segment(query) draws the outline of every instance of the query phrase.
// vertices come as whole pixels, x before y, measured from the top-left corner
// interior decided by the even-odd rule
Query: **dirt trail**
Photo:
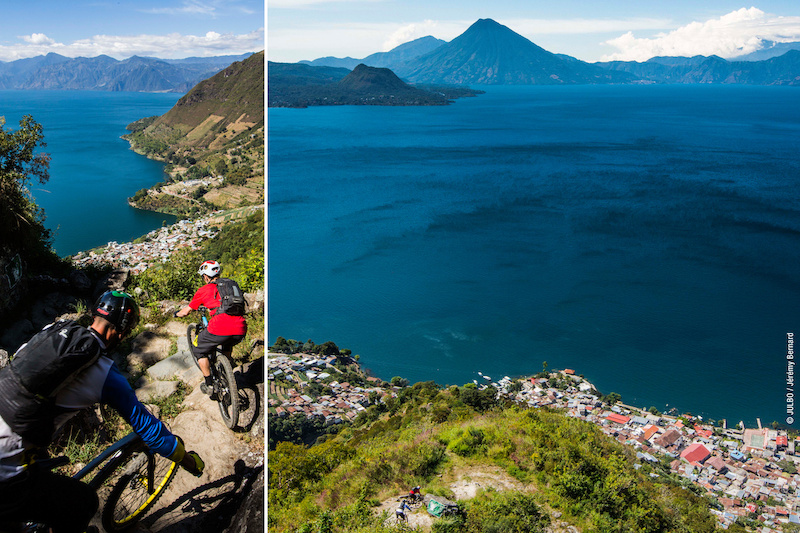
[[[244,369],[238,368],[236,372],[242,398],[246,397],[247,406],[240,415],[236,432],[228,429],[222,421],[217,403],[212,401],[199,390],[201,378],[198,370],[196,381],[189,384],[195,388],[184,400],[185,409],[169,425],[172,431],[183,439],[188,450],[197,451],[205,462],[205,471],[199,479],[180,469],[166,491],[142,520],[131,531],[135,533],[172,533],[206,531],[221,532],[230,527],[242,504],[243,499],[254,489],[264,483],[263,467],[264,463],[263,440],[251,437],[249,431],[263,416],[259,399],[259,385],[251,382],[260,373],[257,362]],[[99,513],[94,523],[99,524]],[[101,510],[103,503],[103,494],[101,494]],[[260,390],[263,396],[263,382]],[[240,526],[236,531],[244,531]]]
[[[459,469],[447,475],[453,478],[448,486],[453,493],[456,501],[474,498],[479,490],[492,488],[499,491],[506,490],[528,490],[525,486],[507,474],[500,468],[488,465],[466,469]],[[428,513],[424,505],[407,513],[408,525],[413,528],[418,527],[425,531],[431,531],[434,517]],[[399,505],[398,496],[384,500],[375,510],[379,514],[384,511],[388,511],[387,525],[396,523],[395,512]]]

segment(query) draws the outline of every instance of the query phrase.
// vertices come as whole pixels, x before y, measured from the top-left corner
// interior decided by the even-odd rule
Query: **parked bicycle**
[[[103,528],[109,532],[123,532],[132,528],[147,512],[163,493],[173,478],[178,468],[178,464],[150,451],[138,434],[132,432],[111,445],[72,477],[81,480],[96,470],[98,470],[87,484],[96,491],[109,480],[113,487],[103,507],[101,518]],[[0,530],[36,533],[50,531],[46,524],[27,524],[0,524]],[[51,470],[68,463],[69,459],[63,456],[35,461],[30,467]]]
[[[214,385],[214,393],[224,422],[228,428],[233,429],[238,424],[239,406],[239,397],[238,390],[229,353],[225,353],[218,345],[215,350],[209,356],[212,378]],[[199,366],[194,350],[197,346],[197,338],[201,331],[208,327],[207,307],[201,306],[198,310],[201,314],[200,321],[189,326],[187,330],[187,337],[195,364]]]

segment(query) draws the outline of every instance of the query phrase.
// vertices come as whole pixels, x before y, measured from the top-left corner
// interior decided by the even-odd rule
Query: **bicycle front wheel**
[[[162,494],[176,473],[178,464],[156,454],[138,453],[133,455],[131,460],[123,467],[122,474],[116,483],[106,502],[102,516],[102,523],[106,531],[115,532],[125,531],[134,526],[145,514]]]
[[[215,363],[218,383],[218,403],[223,420],[228,428],[232,429],[238,424],[239,404],[238,389],[231,363],[227,356],[219,354]]]
[[[187,338],[191,357],[198,369],[199,369],[199,364],[197,359],[195,355],[194,356],[194,351],[197,346],[197,337],[199,333],[198,328],[196,324],[193,324],[187,327]]]

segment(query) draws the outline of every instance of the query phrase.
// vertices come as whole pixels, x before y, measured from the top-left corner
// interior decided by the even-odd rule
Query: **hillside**
[[[147,117],[128,126],[131,133],[125,136],[135,150],[151,158],[167,162],[168,180],[148,190],[142,190],[129,200],[132,206],[183,215],[203,213],[215,208],[226,208],[263,203],[264,174],[264,55],[263,51],[240,62],[235,62],[214,76],[198,84],[176,103],[170,111],[159,117]]]
[[[263,532],[264,445],[263,352],[264,315],[264,209],[251,208],[216,214],[195,222],[182,221],[148,235],[134,243],[113,244],[102,250],[86,253],[87,262],[77,260],[69,275],[61,279],[56,271],[31,280],[32,291],[0,327],[0,367],[7,363],[10,355],[46,325],[60,318],[75,320],[84,325],[90,324],[89,305],[106,289],[121,289],[135,295],[142,313],[142,321],[110,355],[140,400],[206,461],[205,473],[198,479],[181,471],[142,522],[134,530],[141,533],[178,533],[193,531]],[[231,430],[223,424],[218,407],[198,390],[203,377],[190,357],[186,332],[190,321],[199,319],[197,314],[185,319],[174,319],[173,312],[187,303],[198,286],[197,268],[203,259],[216,258],[223,263],[225,275],[237,281],[246,296],[248,333],[232,352],[241,406],[238,425]],[[71,461],[62,473],[76,473],[76,467],[131,430],[111,408],[80,411],[49,450],[52,455],[66,455]],[[102,506],[108,494],[108,486],[98,492]],[[141,259],[151,253],[146,263],[130,264],[126,260]]]
[[[278,443],[268,456],[268,511],[271,531],[315,531],[325,527],[335,532],[394,531],[398,498],[418,484],[427,497],[457,503],[460,512],[450,517],[434,518],[423,508],[409,512],[409,523],[423,531],[572,532],[715,531],[717,521],[710,511],[710,502],[669,470],[669,462],[641,460],[633,449],[604,434],[598,427],[547,408],[531,408],[498,395],[492,387],[452,386],[445,389],[431,382],[405,386],[394,378],[391,385],[352,383],[353,371],[349,371],[347,390],[368,392],[369,400],[352,422],[333,435],[323,435],[311,448],[288,442]],[[341,379],[336,372],[346,370],[336,363],[329,387],[337,391]],[[322,400],[333,393],[324,389],[305,392]],[[281,430],[270,413],[270,437]],[[269,391],[282,387],[277,376]],[[728,530],[743,531],[736,523]]]
[[[390,69],[373,67],[362,64],[357,65],[350,73],[346,69],[334,67],[318,67],[302,64],[286,64],[269,62],[268,67],[269,84],[268,103],[269,107],[303,107],[325,105],[379,105],[406,106],[447,105],[452,98],[477,95],[480,91],[472,91],[466,88],[442,87],[433,88],[409,85],[396,76]]]
[[[27,90],[31,89],[58,90],[87,90],[153,92],[185,92],[202,80],[214,74],[234,61],[242,60],[251,54],[239,56],[222,56],[210,58],[188,58],[184,60],[163,60],[156,58],[134,56],[124,60],[118,60],[107,56],[69,58],[53,53],[44,56],[22,59],[10,62],[0,62],[0,89]]]

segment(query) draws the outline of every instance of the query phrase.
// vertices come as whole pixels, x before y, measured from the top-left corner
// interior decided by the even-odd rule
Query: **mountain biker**
[[[65,422],[79,410],[100,403],[107,404],[119,412],[151,450],[178,463],[196,477],[202,474],[204,463],[195,452],[187,452],[182,442],[140,403],[131,387],[108,354],[126,337],[139,321],[139,308],[131,296],[121,291],[108,291],[101,295],[92,309],[93,321],[89,329],[69,320],[58,321],[46,327],[18,349],[10,364],[0,371],[0,520],[4,523],[29,521],[47,524],[56,533],[85,531],[99,504],[96,492],[83,482],[37,467],[36,456],[44,453]]]
[[[396,511],[396,518],[403,521],[407,522],[408,521],[407,517],[405,513],[406,510],[411,511],[410,506],[403,500]]]
[[[421,499],[420,486],[414,486],[409,492],[409,498],[413,501],[417,501],[417,500]]]
[[[211,318],[207,328],[198,335],[194,353],[205,381],[200,387],[202,392],[215,399],[216,393],[213,389],[213,383],[210,364],[208,357],[221,344],[223,352],[229,355],[235,345],[242,341],[247,331],[247,326],[244,316],[234,316],[219,312],[221,305],[221,298],[216,286],[223,268],[217,261],[207,260],[202,263],[198,271],[205,283],[195,294],[189,304],[175,313],[175,317],[184,317],[201,306],[208,308]]]

